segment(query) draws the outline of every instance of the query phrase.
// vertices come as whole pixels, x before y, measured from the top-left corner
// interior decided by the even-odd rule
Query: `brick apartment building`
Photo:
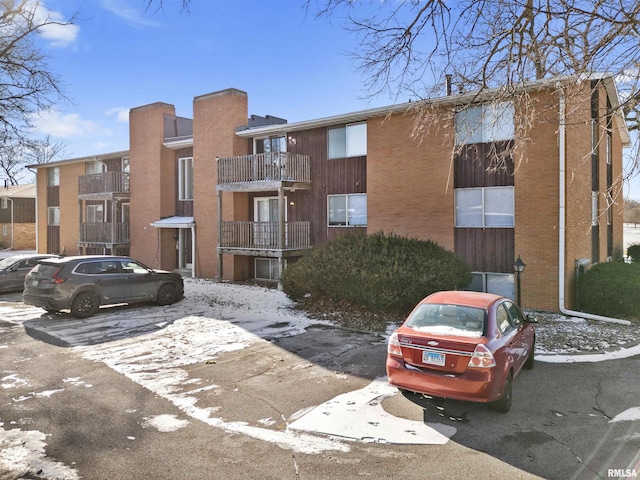
[[[475,274],[471,288],[515,296],[514,261],[519,255],[528,265],[521,277],[523,307],[550,310],[575,307],[574,286],[578,266],[619,259],[623,254],[622,187],[622,148],[630,142],[613,79],[603,74],[576,83],[574,79],[535,82],[525,87],[537,112],[524,140],[515,139],[524,115],[513,103],[481,101],[470,93],[433,99],[431,104],[441,117],[438,127],[416,137],[411,103],[292,123],[276,117],[248,116],[248,94],[233,88],[193,98],[193,118],[178,117],[172,104],[156,103],[130,109],[130,150],[31,166],[37,169],[38,207],[38,252],[129,254],[153,267],[174,270],[198,277],[237,281],[251,279],[276,281],[283,268],[310,248],[345,233],[381,231],[435,241],[466,259]],[[503,168],[491,169],[497,154]]]
[[[26,184],[24,185],[17,185],[0,188],[0,249],[23,250],[32,250],[36,248],[36,188],[35,184]]]

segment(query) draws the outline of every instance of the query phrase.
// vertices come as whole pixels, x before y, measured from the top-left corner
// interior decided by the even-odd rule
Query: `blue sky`
[[[193,97],[231,87],[248,92],[250,114],[279,116],[293,122],[350,112],[394,103],[393,99],[384,97],[368,98],[363,88],[364,78],[348,54],[359,45],[356,36],[342,28],[342,19],[315,18],[314,13],[304,11],[304,0],[191,0],[190,13],[180,12],[182,0],[164,0],[165,10],[145,10],[146,0],[40,0],[41,7],[53,18],[67,19],[75,15],[74,26],[47,29],[42,37],[44,52],[48,55],[50,68],[58,74],[72,103],[59,104],[56,110],[43,113],[36,121],[42,134],[66,143],[64,159],[128,149],[128,109],[155,102],[163,102],[175,105],[177,115],[191,118]],[[640,178],[625,185],[625,195],[640,201]]]
[[[164,11],[145,11],[145,0],[45,0],[41,3],[53,14],[66,18],[76,14],[75,27],[54,29],[43,38],[51,69],[59,75],[73,104],[59,104],[56,111],[47,112],[39,123],[41,132],[66,143],[67,158],[128,149],[128,109],[155,102],[174,104],[178,115],[192,118],[192,100],[196,96],[232,87],[246,91],[249,96],[249,114],[281,116],[291,122],[332,115],[394,103],[386,98],[366,99],[362,80],[347,52],[356,44],[357,39],[339,25],[305,12],[303,0],[272,1],[256,0],[192,0],[190,13],[180,13],[181,0],[164,0]]]

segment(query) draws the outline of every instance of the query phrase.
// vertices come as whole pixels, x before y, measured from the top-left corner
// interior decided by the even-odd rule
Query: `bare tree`
[[[14,142],[4,143],[0,149],[0,176],[5,178],[5,183],[12,185],[17,185],[29,177],[29,172],[25,167],[32,164],[46,163],[63,156],[67,144],[63,141],[52,141],[49,135],[43,139],[25,139],[20,142]]]
[[[38,47],[38,34],[48,27],[70,24],[51,19],[36,0],[0,0],[0,144],[21,144],[30,133],[30,118],[33,113],[49,108],[64,97],[60,80],[48,66],[47,60]]]

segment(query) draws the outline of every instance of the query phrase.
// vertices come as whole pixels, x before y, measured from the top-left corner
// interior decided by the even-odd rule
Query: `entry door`
[[[278,197],[262,197],[255,199],[254,210],[254,243],[259,246],[270,248],[278,248],[278,230],[279,212]],[[286,210],[285,212],[285,222],[286,220]]]
[[[179,256],[179,269],[192,269],[192,238],[191,229],[187,228],[180,228],[179,231],[179,243],[178,248],[180,253]]]

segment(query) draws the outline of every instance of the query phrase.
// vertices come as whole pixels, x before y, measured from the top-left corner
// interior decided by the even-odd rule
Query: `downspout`
[[[559,99],[559,269],[559,308],[561,313],[571,316],[617,324],[630,325],[630,321],[570,310],[565,307],[565,271],[566,211],[566,147],[565,143],[566,131],[566,105],[564,92],[560,83],[557,83],[556,86],[560,96]]]

